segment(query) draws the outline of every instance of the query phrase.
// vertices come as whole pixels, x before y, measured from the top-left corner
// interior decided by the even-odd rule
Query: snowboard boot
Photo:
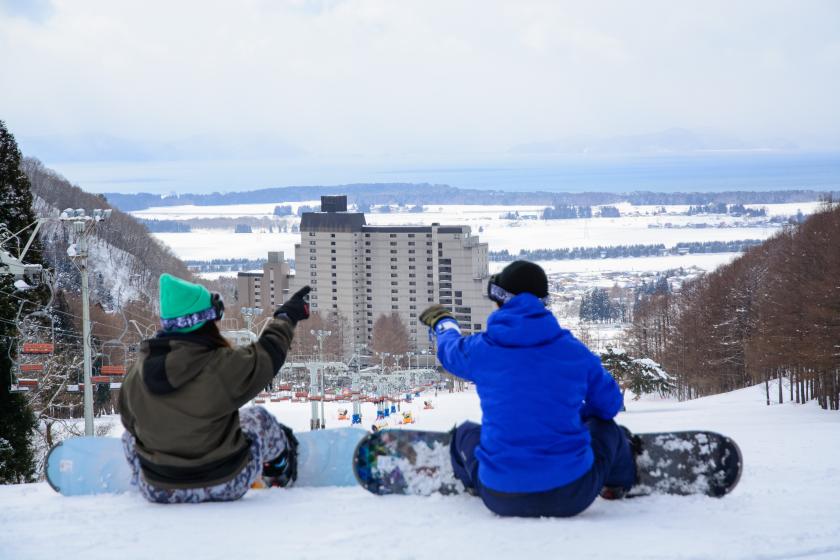
[[[634,434],[626,427],[620,424],[619,426],[625,434],[628,440],[634,459],[639,456],[642,452],[642,441],[640,437]]]
[[[628,441],[629,446],[634,462],[636,461],[638,456],[642,453],[642,443],[641,438],[632,434],[632,432],[625,426],[619,425],[619,427],[624,433]],[[619,486],[604,486],[600,493],[601,498],[608,500],[617,500],[622,499],[626,496],[630,489]],[[638,483],[638,473],[634,484]]]
[[[297,453],[298,441],[294,436],[291,429],[285,426],[281,426],[286,436],[286,447],[282,453],[276,457],[263,463],[262,476],[262,482],[267,487],[287,487],[292,485],[297,477]]]

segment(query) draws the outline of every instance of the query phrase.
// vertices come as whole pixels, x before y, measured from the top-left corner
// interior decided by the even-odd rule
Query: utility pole
[[[100,220],[107,219],[111,214],[111,210],[94,209],[92,217],[85,214],[85,210],[68,208],[61,213],[60,220],[71,225],[71,230],[76,236],[78,240],[78,248],[74,243],[68,249],[68,256],[75,261],[81,276],[84,370],[83,368],[85,436],[94,436],[93,415],[93,394],[91,382],[92,365],[91,356],[91,335],[89,303],[89,290],[87,264],[88,252],[88,236]]]
[[[361,404],[359,400],[359,394],[361,390],[360,379],[360,374],[363,345],[357,345],[356,352],[352,361],[353,368],[351,372],[351,387],[353,412],[351,424],[361,424],[362,420],[361,409]]]
[[[320,429],[325,429],[325,415],[324,410],[325,388],[323,350],[323,340],[332,334],[330,330],[312,330],[309,332],[318,339],[319,348],[320,374],[320,390],[321,394],[320,409]]]
[[[311,410],[310,430],[316,430],[320,428],[320,423],[317,403],[312,398],[313,395],[317,394],[318,390],[318,363],[311,362],[307,364],[310,376],[310,383],[309,390]]]

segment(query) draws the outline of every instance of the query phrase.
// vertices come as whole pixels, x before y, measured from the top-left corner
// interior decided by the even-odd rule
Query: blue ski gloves
[[[286,318],[295,325],[302,320],[308,319],[310,315],[309,298],[311,287],[307,285],[294,294],[282,305],[274,313],[274,318]]]

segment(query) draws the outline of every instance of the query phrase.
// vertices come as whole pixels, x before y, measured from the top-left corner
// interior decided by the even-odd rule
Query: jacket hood
[[[142,341],[140,351],[142,378],[149,391],[155,394],[165,394],[173,392],[200,374],[203,369],[212,358],[214,350],[219,347],[216,343],[199,335],[159,333],[157,337]]]
[[[497,345],[509,347],[527,347],[544,345],[557,339],[568,332],[560,327],[556,319],[537,297],[529,293],[522,293],[514,297],[489,316],[486,336]]]

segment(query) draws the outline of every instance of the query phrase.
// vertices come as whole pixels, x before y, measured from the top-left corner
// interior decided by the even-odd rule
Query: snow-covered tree
[[[608,347],[606,352],[601,354],[602,363],[606,370],[610,372],[619,384],[623,387],[632,391],[637,399],[644,394],[658,393],[663,396],[670,394],[675,388],[674,378],[663,369],[660,364],[648,358],[635,358],[629,355],[624,350]]]
[[[17,369],[13,360],[16,356],[18,336],[16,321],[22,306],[32,310],[46,302],[47,292],[44,288],[15,293],[14,278],[8,275],[0,275],[0,483],[26,482],[32,479],[35,468],[32,439],[36,421],[25,397],[18,393],[11,393],[10,388],[17,375]],[[4,122],[0,120],[0,237],[5,251],[17,256],[28,239],[13,234],[24,230],[35,222],[29,181],[20,169],[21,154],[13,135],[7,129]],[[36,239],[26,256],[26,263],[42,264],[41,245]]]

